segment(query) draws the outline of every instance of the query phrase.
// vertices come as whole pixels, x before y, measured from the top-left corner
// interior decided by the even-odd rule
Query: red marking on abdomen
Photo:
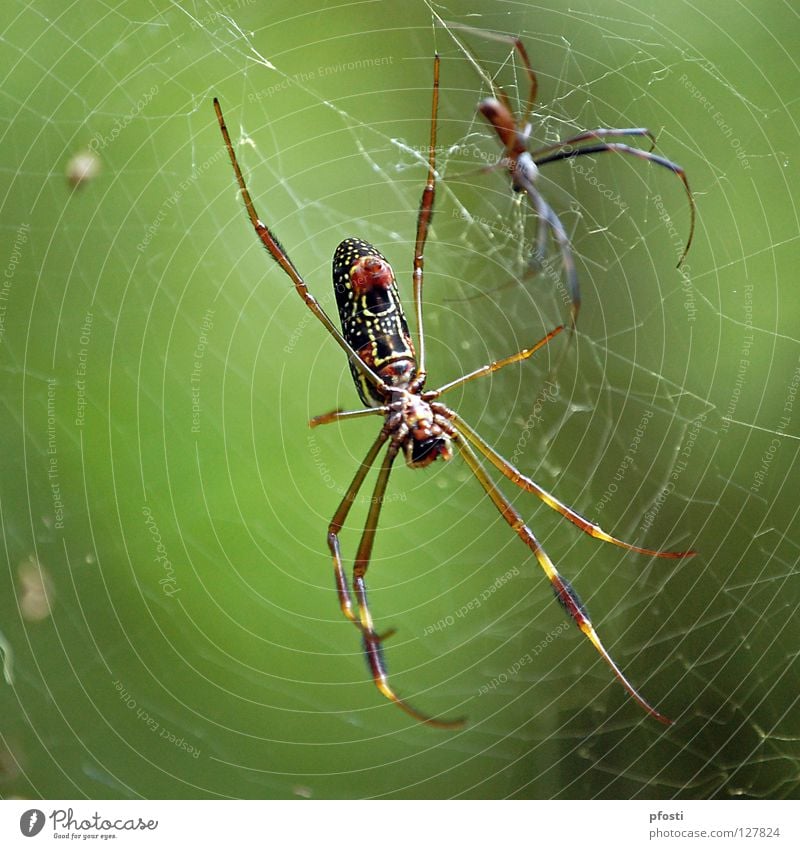
[[[374,288],[388,289],[394,283],[394,275],[391,267],[387,261],[375,256],[365,256],[358,259],[350,271],[351,284],[355,295],[360,296]]]

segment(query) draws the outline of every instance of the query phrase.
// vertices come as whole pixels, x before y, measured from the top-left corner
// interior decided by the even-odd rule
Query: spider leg
[[[430,138],[428,156],[428,176],[422,193],[417,221],[413,267],[413,294],[417,327],[417,375],[415,381],[417,387],[424,385],[426,373],[425,362],[425,347],[422,294],[424,265],[424,250],[433,213],[436,185],[436,148],[440,58],[437,52],[434,57],[433,84]]]
[[[557,327],[536,343],[530,348],[526,348],[506,358],[492,362],[458,378],[434,390],[423,393],[422,398],[426,401],[430,401],[458,386],[477,378],[491,374],[510,364],[526,360],[563,330],[565,326],[561,325]]]
[[[270,230],[258,217],[234,150],[218,99],[214,97],[213,103],[219,125],[237,180],[248,215],[257,235],[270,254],[292,281],[298,293],[306,305],[345,352],[350,360],[373,385],[383,391],[388,391],[386,384],[360,357],[335,326],[315,297],[311,294],[304,280],[286,252]]]
[[[504,154],[497,164],[502,166],[513,175],[519,166],[521,157],[527,156],[528,144],[531,128],[529,121],[538,90],[538,80],[533,70],[523,43],[519,38],[461,24],[446,22],[434,12],[439,24],[447,29],[451,37],[461,50],[483,81],[489,86],[492,96],[484,98],[478,105],[478,110],[491,125],[495,131],[504,149]],[[520,53],[530,85],[529,92],[522,118],[518,121],[515,117],[513,107],[509,97],[505,91],[484,69],[475,56],[471,49],[454,35],[452,30],[461,30],[488,39],[512,45]],[[493,170],[494,167],[481,170]]]
[[[431,717],[418,711],[396,693],[389,683],[381,643],[391,632],[380,635],[376,633],[368,604],[365,577],[371,556],[380,513],[392,465],[401,445],[393,440],[390,444],[378,474],[365,525],[355,558],[353,573],[353,587],[358,607],[365,654],[375,685],[384,696],[418,721],[438,728],[456,728],[464,725],[464,720],[442,720]],[[383,433],[367,458],[373,460],[385,437]],[[338,537],[336,541],[337,577],[338,582],[341,561],[338,555]],[[352,505],[352,497],[345,507],[344,501],[340,510],[344,507],[342,521]],[[364,480],[362,474],[357,486]]]
[[[338,409],[325,414],[314,416],[308,423],[311,428],[338,421],[360,418],[372,415],[386,415],[389,411],[389,407],[381,406],[348,411]]]
[[[453,22],[445,22],[436,14],[440,24],[449,30],[456,29],[487,39],[509,44],[515,48],[521,56],[530,85],[529,93],[521,123],[527,122],[529,118],[538,93],[538,79],[532,68],[527,52],[522,41],[517,37]],[[451,32],[451,36],[481,77],[490,87],[494,96],[503,103],[509,113],[513,115],[513,110],[509,99],[502,88],[495,83],[482,67],[473,54],[471,50],[455,38]]]
[[[350,511],[357,495],[380,450],[390,436],[387,431],[382,429],[358,469],[353,479],[329,524],[327,540],[329,548],[333,558],[336,587],[341,609],[346,618],[361,629],[359,618],[354,614],[346,577],[342,561],[339,538],[339,534]]]
[[[534,162],[539,166],[553,162],[576,158],[580,156],[605,152],[615,152],[634,156],[665,168],[676,174],[683,183],[690,207],[690,226],[688,239],[678,262],[678,268],[682,264],[690,248],[694,236],[696,217],[696,207],[692,192],[685,171],[682,167],[663,157],[648,151],[625,144],[615,142],[601,143],[565,150],[561,150],[539,158],[538,151],[534,156]],[[560,144],[569,144],[564,142]]]
[[[646,712],[665,725],[671,725],[672,721],[660,713],[641,696],[624,675],[602,644],[591,622],[587,611],[568,581],[562,577],[532,532],[524,522],[521,516],[490,479],[470,446],[456,429],[454,436],[469,467],[506,521],[533,553],[552,585],[558,601],[579,627],[611,669],[617,678],[630,695]]]
[[[536,160],[541,156],[547,153],[568,148],[586,141],[596,140],[608,137],[622,137],[635,136],[648,138],[651,144],[651,152],[656,143],[654,134],[648,128],[597,128],[590,130],[584,131],[572,137],[550,144],[542,146],[531,152],[531,156]]]
[[[497,452],[469,425],[456,413],[440,404],[433,404],[434,410],[454,422],[457,427],[488,461],[506,477],[523,490],[534,494],[551,508],[566,518],[591,537],[607,542],[628,550],[650,556],[671,559],[676,559],[693,556],[697,552],[692,550],[679,552],[648,549],[625,542],[607,533],[598,525],[588,520],[541,487],[534,481],[523,474]]]
[[[461,24],[445,22],[434,12],[440,24],[446,28],[460,30],[512,45],[520,54],[531,86],[522,121],[517,122],[508,95],[486,73],[470,50],[450,33],[481,77],[489,84],[494,97],[485,99],[480,103],[478,109],[495,130],[504,149],[504,156],[500,162],[510,171],[515,191],[525,191],[531,199],[539,217],[538,237],[533,255],[544,265],[547,231],[549,226],[559,247],[570,293],[571,305],[570,329],[574,331],[580,307],[580,294],[577,273],[569,239],[557,215],[533,186],[531,173],[526,175],[526,168],[520,164],[524,156],[526,162],[531,161],[528,151],[529,119],[538,91],[538,80],[533,70],[523,42],[517,37],[493,32]]]
[[[554,237],[560,252],[570,297],[570,330],[574,332],[581,304],[581,298],[577,272],[569,238],[558,216],[530,181],[519,173],[517,177],[519,184],[532,201],[541,222],[546,222]],[[535,252],[544,257],[546,232],[540,223],[538,242]]]

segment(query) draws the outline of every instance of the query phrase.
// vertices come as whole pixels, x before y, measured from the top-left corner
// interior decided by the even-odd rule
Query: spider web
[[[800,738],[798,692],[797,390],[800,385],[797,302],[779,285],[797,265],[798,215],[790,184],[797,127],[796,64],[787,47],[799,24],[788,5],[730,6],[720,22],[693,5],[602,3],[428,5],[390,12],[385,4],[182,3],[136,3],[14,4],[2,45],[11,59],[3,87],[4,279],[0,330],[6,433],[0,505],[7,566],[0,610],[0,793],[51,797],[418,797],[623,798],[796,797]],[[447,400],[501,452],[545,488],[620,538],[649,547],[700,552],[688,561],[650,560],[589,539],[532,497],[502,486],[591,611],[601,638],[642,695],[678,722],[667,732],[640,713],[553,599],[547,581],[460,460],[393,473],[368,579],[377,627],[398,627],[385,651],[395,687],[420,709],[471,720],[463,732],[445,735],[414,724],[376,695],[364,667],[357,635],[338,613],[325,537],[328,522],[376,432],[378,419],[310,431],[308,417],[357,402],[344,359],[257,243],[239,199],[210,104],[218,95],[259,213],[275,231],[325,309],[334,312],[328,265],[337,242],[356,234],[376,244],[392,262],[408,304],[416,211],[425,176],[434,49],[442,54],[436,213],[425,255],[426,341],[431,387],[536,342],[568,315],[556,252],[529,266],[538,222],[495,169],[499,145],[474,108],[489,91],[458,42],[462,42],[519,109],[528,81],[511,46],[433,24],[436,17],[522,36],[540,81],[532,135],[541,145],[593,127],[651,127],[659,153],[685,166],[700,210],[694,246],[681,270],[674,267],[688,232],[689,211],[678,179],[633,157],[608,154],[543,167],[538,185],[570,234],[584,299],[577,334],[557,338],[530,361],[459,389]],[[341,539],[352,558],[369,501],[371,475]]]

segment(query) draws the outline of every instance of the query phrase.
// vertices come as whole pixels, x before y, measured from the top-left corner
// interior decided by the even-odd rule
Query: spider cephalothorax
[[[429,465],[439,457],[446,461],[452,458],[452,447],[451,442],[452,428],[449,422],[440,414],[435,412],[429,403],[413,392],[402,389],[392,390],[393,401],[389,404],[385,427],[389,430],[392,441],[403,449],[407,464],[412,468],[423,468]]]

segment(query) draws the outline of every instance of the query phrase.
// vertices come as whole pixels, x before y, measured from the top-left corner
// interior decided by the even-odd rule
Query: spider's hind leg
[[[361,627],[359,619],[354,613],[347,580],[342,561],[339,538],[339,534],[361,487],[379,452],[388,438],[388,433],[383,429],[370,448],[366,456],[359,467],[353,479],[329,524],[327,540],[334,563],[335,580],[340,607],[345,617],[358,627]],[[337,413],[332,413],[318,419],[329,419]]]
[[[695,554],[695,550],[677,551],[649,549],[626,542],[608,533],[595,523],[590,521],[562,502],[549,492],[544,489],[529,477],[523,474],[491,447],[486,440],[459,415],[441,405],[436,405],[435,409],[450,420],[485,458],[507,478],[523,490],[534,494],[552,509],[559,513],[591,537],[613,544],[627,550],[653,557],[672,559],[688,558]]]
[[[369,565],[381,508],[391,469],[400,447],[396,440],[392,441],[381,465],[371,499],[367,518],[356,555],[353,571],[353,588],[357,611],[353,605],[341,555],[339,535],[361,488],[380,451],[390,436],[389,428],[384,427],[364,458],[329,524],[328,545],[333,558],[336,588],[341,609],[346,618],[358,628],[362,635],[364,653],[374,682],[379,691],[416,720],[439,728],[458,728],[465,720],[438,720],[418,711],[397,695],[389,682],[381,643],[394,633],[394,628],[381,633],[376,632],[368,603],[365,576]],[[335,420],[336,412],[320,418]]]
[[[450,720],[442,720],[434,718],[420,712],[399,696],[390,685],[382,650],[382,643],[394,630],[379,635],[375,630],[367,599],[365,576],[369,565],[380,513],[391,469],[400,447],[399,442],[392,440],[380,468],[371,500],[368,515],[356,555],[353,572],[353,588],[358,608],[360,626],[362,631],[365,654],[375,685],[382,694],[416,720],[435,727],[448,729],[458,728],[464,724],[464,719]]]
[[[665,725],[671,725],[672,721],[660,713],[645,700],[627,679],[604,647],[591,622],[585,607],[568,581],[563,578],[519,513],[491,480],[466,439],[456,429],[454,437],[461,450],[462,455],[473,473],[502,516],[533,553],[550,582],[559,602],[609,666],[622,685],[631,696],[646,712]]]

